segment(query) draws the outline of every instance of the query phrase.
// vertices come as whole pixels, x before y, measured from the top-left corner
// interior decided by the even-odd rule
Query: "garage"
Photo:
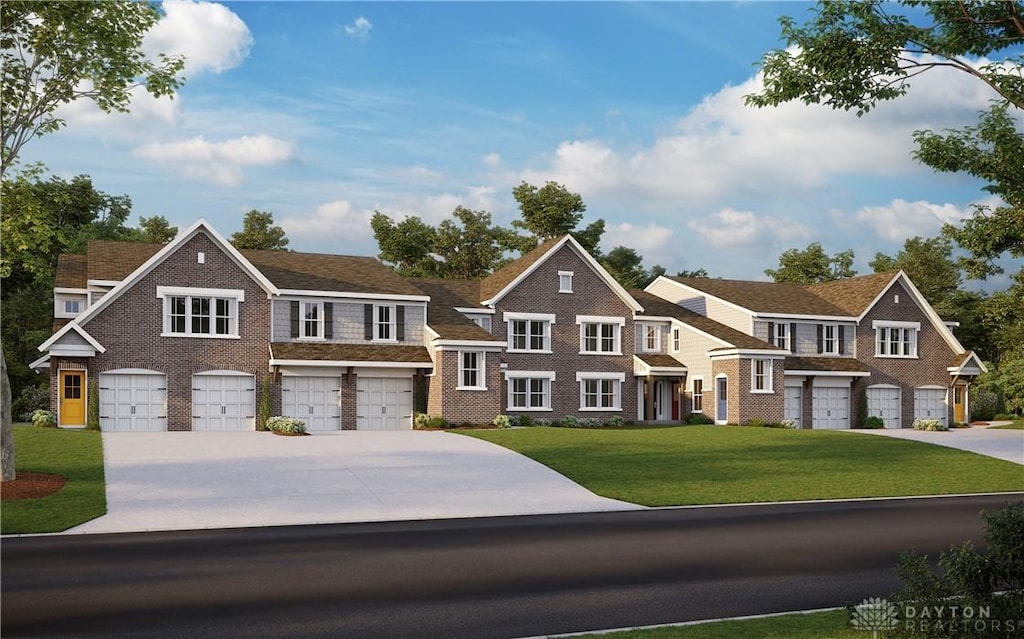
[[[784,419],[793,422],[798,428],[802,428],[802,386],[797,385],[791,386],[785,386],[784,407]]]
[[[946,389],[941,387],[923,387],[914,389],[914,419],[938,419],[943,425],[948,425],[948,411],[946,403]]]
[[[167,427],[167,384],[165,375],[156,371],[137,369],[120,369],[99,374],[99,412],[101,431],[165,431]]]
[[[395,430],[412,428],[413,404],[413,382],[411,377],[361,377],[357,378],[357,430]]]
[[[891,385],[875,385],[867,388],[866,393],[868,416],[880,417],[883,421],[885,428],[897,429],[902,427],[901,418],[901,392],[899,387]]]
[[[256,384],[254,376],[234,371],[210,371],[193,375],[192,394],[192,431],[238,431],[255,429]]]
[[[339,430],[341,426],[340,395],[341,377],[286,376],[281,378],[282,386],[282,415],[304,420],[308,431],[320,431]]]
[[[814,386],[812,396],[813,428],[828,429],[846,429],[850,428],[849,417],[849,387]]]

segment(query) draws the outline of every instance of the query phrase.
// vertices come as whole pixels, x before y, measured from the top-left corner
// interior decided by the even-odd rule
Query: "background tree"
[[[412,277],[438,277],[437,262],[432,253],[437,230],[415,216],[408,216],[398,223],[384,213],[376,211],[371,219],[371,225],[380,252],[378,256],[380,260],[389,265],[402,275]]]
[[[649,271],[642,266],[643,258],[636,250],[623,246],[618,246],[599,258],[601,264],[624,288],[643,288],[659,276],[665,274],[665,269],[659,265],[653,266]]]
[[[168,220],[162,216],[153,216],[151,217],[140,217],[138,227],[128,229],[125,235],[124,240],[130,241],[148,243],[166,244],[175,238],[178,232],[178,227],[170,226]]]
[[[178,75],[183,69],[184,58],[160,55],[156,61],[147,59],[141,51],[143,37],[161,16],[158,4],[147,2],[121,2],[116,0],[82,2],[22,1],[0,3],[0,65],[4,70],[2,76],[2,135],[3,145],[0,175],[6,175],[24,145],[34,137],[58,131],[65,123],[54,114],[59,106],[83,99],[90,100],[105,112],[129,110],[132,89],[141,85],[153,96],[173,95],[183,81]]]
[[[562,185],[549,180],[544,186],[539,188],[524,182],[513,189],[513,196],[519,205],[521,218],[512,222],[513,227],[528,231],[535,238],[519,248],[524,252],[534,247],[536,242],[563,236],[569,233],[589,252],[595,256],[599,255],[598,246],[605,229],[604,219],[599,219],[582,229],[577,229],[587,208],[580,195],[569,191]]]
[[[677,272],[676,277],[685,278],[709,278],[710,276],[707,271],[703,268],[699,268],[695,270],[681,270]]]
[[[922,294],[941,316],[945,316],[952,312],[952,299],[962,283],[961,271],[952,258],[952,247],[949,240],[940,237],[925,239],[918,236],[906,240],[902,249],[893,257],[878,252],[869,264],[875,273],[902,270],[908,275]]]
[[[779,256],[779,269],[766,269],[764,273],[773,278],[775,282],[786,283],[809,284],[831,281],[853,277],[857,273],[852,268],[854,254],[852,250],[841,251],[831,256],[826,253],[820,243],[814,242],[804,250],[788,249]]]
[[[988,182],[986,190],[1001,195],[1006,204],[991,210],[982,206],[961,228],[946,226],[945,233],[973,255],[962,264],[973,278],[999,271],[992,261],[1006,251],[1017,257],[1024,255],[1024,201],[1021,196],[1024,186],[1024,134],[1008,115],[1008,108],[1024,109],[1024,4],[1018,1],[947,2],[834,0],[817,4],[811,19],[800,26],[791,16],[779,19],[787,48],[769,52],[763,57],[764,89],[759,93],[746,96],[746,103],[761,107],[797,100],[865,114],[881,100],[895,99],[906,94],[912,78],[938,68],[952,69],[971,76],[991,88],[999,97],[980,117],[979,126],[937,134],[927,130],[914,133],[918,148],[915,158],[937,171],[964,172]],[[973,62],[980,57],[992,61],[979,67]]]
[[[231,243],[238,249],[269,250],[288,250],[289,239],[285,235],[285,231],[280,227],[273,224],[273,213],[254,209],[245,214],[243,221],[243,229],[233,234],[230,239]]]
[[[515,235],[509,230],[493,225],[491,213],[484,211],[475,211],[459,206],[452,214],[453,219],[447,219],[438,224],[431,252],[440,258],[442,264],[439,270],[441,277],[451,278],[474,279],[484,277],[506,262],[505,255]]]

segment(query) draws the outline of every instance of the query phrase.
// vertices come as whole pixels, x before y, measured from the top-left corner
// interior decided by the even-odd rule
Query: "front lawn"
[[[807,614],[793,614],[754,619],[710,622],[692,625],[649,629],[641,629],[596,635],[581,635],[578,639],[743,639],[749,638],[766,639],[869,639],[871,635],[853,628],[849,622],[849,616],[845,609]]]
[[[999,426],[995,426],[990,428],[999,429],[1011,429],[1024,430],[1024,417],[1015,419],[1012,423]]]
[[[17,471],[57,474],[67,478],[67,482],[60,491],[53,495],[38,499],[6,500],[0,503],[0,530],[3,534],[53,532],[61,531],[103,515],[106,511],[105,486],[101,433],[90,431],[78,431],[16,426],[14,432]]]
[[[462,434],[499,444],[539,461],[600,495],[648,506],[684,505],[1014,491],[1024,490],[1024,471],[1016,464],[962,451],[911,441],[838,432],[726,426],[680,426],[607,429],[535,428],[468,432]]]

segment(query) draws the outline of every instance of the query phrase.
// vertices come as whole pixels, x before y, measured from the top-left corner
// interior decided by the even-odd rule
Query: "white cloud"
[[[913,236],[931,237],[937,234],[944,223],[956,223],[971,216],[971,211],[962,209],[953,204],[936,204],[924,201],[910,202],[897,198],[888,205],[863,207],[855,213],[855,220],[871,226],[882,239],[895,243],[901,243]]]
[[[373,214],[373,209],[359,209],[347,200],[339,199],[319,205],[311,215],[283,217],[280,224],[289,236],[297,238],[319,240],[332,237],[340,240],[365,239],[371,235],[370,220]]]
[[[253,39],[247,25],[232,11],[221,4],[191,0],[165,0],[161,5],[165,15],[147,34],[143,42],[143,51],[153,59],[160,53],[171,55],[184,55],[186,75],[209,71],[220,73],[238,66],[248,55]]]
[[[144,122],[155,122],[159,124],[173,124],[179,120],[181,113],[181,101],[170,96],[155,98],[140,85],[129,89],[130,99],[129,113],[107,113],[100,110],[92,100],[82,99],[61,105],[58,109],[57,116],[63,119],[72,127],[79,125],[100,125],[110,122],[110,118],[131,118],[133,128]],[[85,81],[79,85],[78,89],[84,91],[92,89],[92,82]]]
[[[754,247],[766,248],[801,240],[806,240],[813,236],[813,230],[800,223],[768,216],[759,216],[749,211],[738,211],[731,208],[725,208],[711,215],[688,221],[687,226],[711,246],[721,249],[732,249]]]
[[[138,147],[133,151],[135,156],[159,162],[181,164],[183,172],[189,176],[228,186],[235,186],[245,180],[241,167],[248,166],[269,166],[283,163],[294,158],[294,150],[290,142],[264,135],[241,137],[220,142],[210,142],[199,136],[186,140],[164,143],[151,143]]]
[[[485,166],[494,168],[500,166],[502,162],[502,158],[501,155],[495,152],[493,152],[483,156],[481,160]]]
[[[344,28],[346,35],[352,38],[360,40],[364,40],[368,38],[373,26],[371,22],[363,16],[359,16],[352,25],[346,25]]]
[[[678,256],[674,255],[672,243],[676,236],[673,229],[653,223],[649,223],[641,226],[627,222],[618,224],[607,224],[601,247],[605,252],[619,245],[635,249],[642,256],[647,266],[660,263],[674,262]]]

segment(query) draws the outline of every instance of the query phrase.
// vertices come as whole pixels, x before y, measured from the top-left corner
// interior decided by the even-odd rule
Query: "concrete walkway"
[[[643,507],[598,496],[548,468],[510,450],[474,438],[443,432],[399,431],[380,432],[346,431],[287,438],[263,432],[103,433],[108,514],[67,531],[72,534],[467,517],[628,510]]]
[[[918,431],[911,429],[857,429],[848,432],[878,435],[924,442],[977,453],[983,455],[1024,465],[1024,430],[1000,429],[987,428],[982,426],[937,432],[929,431]]]

